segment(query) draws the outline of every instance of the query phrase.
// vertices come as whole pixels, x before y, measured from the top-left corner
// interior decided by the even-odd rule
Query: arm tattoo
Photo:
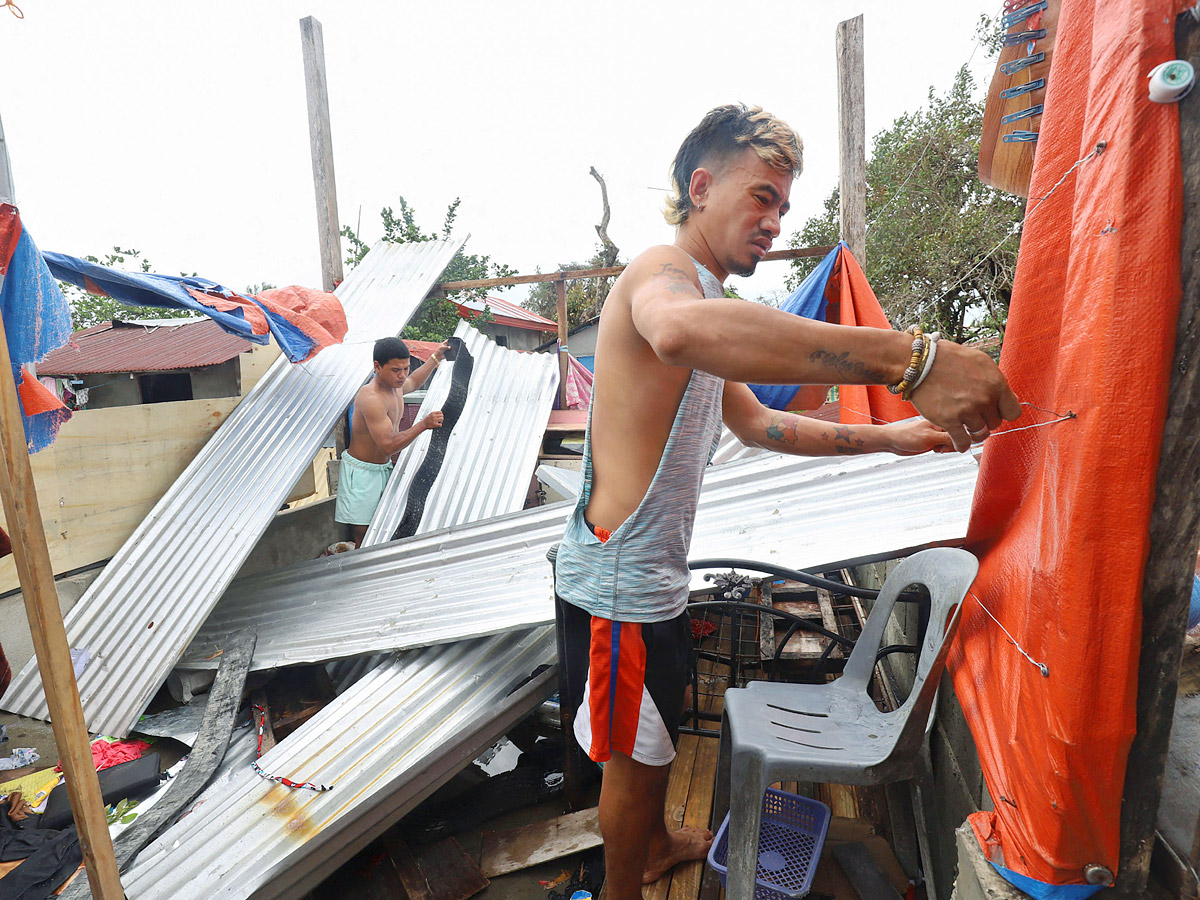
[[[664,263],[661,269],[651,276],[651,280],[664,280],[668,282],[664,287],[671,293],[696,296],[697,290],[688,273],[682,269],[670,263]]]
[[[839,426],[831,430],[825,429],[820,432],[820,439],[828,444],[832,440],[835,453],[839,455],[855,455],[868,452],[865,447],[865,441],[857,436],[857,432],[851,426]],[[770,441],[794,446],[798,444],[797,421],[798,417],[792,414],[776,414],[771,419],[766,429],[766,436]]]
[[[881,384],[886,383],[887,377],[884,372],[872,369],[862,362],[849,359],[849,352],[843,352],[839,354],[823,350],[816,350],[809,355],[810,362],[818,362],[835,370],[840,376],[849,376],[863,379],[866,383]]]

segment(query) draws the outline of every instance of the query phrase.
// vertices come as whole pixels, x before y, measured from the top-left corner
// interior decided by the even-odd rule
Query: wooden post
[[[12,531],[10,538],[56,744],[66,778],[66,788],[78,829],[83,858],[93,895],[101,900],[119,900],[124,897],[109,831],[61,613],[34,484],[4,326],[0,320],[0,483],[5,519]]]
[[[557,298],[558,352],[559,356],[559,370],[560,382],[559,387],[560,405],[562,409],[566,410],[566,388],[568,365],[568,338],[566,288],[565,279],[561,277],[556,283]]]
[[[0,121],[0,204],[6,204],[15,205],[14,194],[10,164],[2,123]]]
[[[866,267],[866,219],[864,75],[863,15],[840,22],[836,31],[836,51],[838,70],[840,234],[861,266]]]
[[[312,16],[300,20],[304,62],[312,164],[317,211],[323,285],[324,291],[332,291],[343,279],[343,274],[331,131],[328,106],[328,96],[323,47],[323,33],[321,23]]]
[[[1200,447],[1195,440],[1195,423],[1200,415],[1200,366],[1196,365],[1194,349],[1200,337],[1200,92],[1194,92],[1179,104],[1183,176],[1182,293],[1168,403],[1150,530],[1151,545],[1142,588],[1142,639],[1138,673],[1137,730],[1127,762],[1121,819],[1121,852],[1114,899],[1148,897],[1147,882],[1175,701],[1194,568],[1200,536]],[[1177,56],[1200,67],[1200,26],[1188,15],[1177,17]]]

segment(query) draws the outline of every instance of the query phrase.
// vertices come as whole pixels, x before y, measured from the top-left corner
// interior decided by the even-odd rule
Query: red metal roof
[[[66,345],[52,352],[36,366],[39,375],[58,376],[126,372],[153,372],[196,368],[214,365],[227,361],[252,348],[252,343],[223,331],[213,320],[205,318],[199,321],[164,319],[161,324],[150,324],[147,319],[137,323],[105,323],[74,333]]]
[[[486,303],[495,324],[541,332],[556,332],[558,326],[555,322],[511,302],[498,297],[487,297]],[[461,302],[454,301],[462,316],[469,318],[477,317],[483,310],[485,302],[476,300],[465,300]]]

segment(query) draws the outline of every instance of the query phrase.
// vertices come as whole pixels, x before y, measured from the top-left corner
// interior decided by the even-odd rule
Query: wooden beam
[[[625,265],[611,267],[580,270],[573,270],[550,273],[439,283],[434,289],[442,291],[496,287],[535,283],[558,282],[589,278],[611,277],[619,275],[624,271]],[[819,246],[771,251],[764,257],[764,261],[789,260],[825,255],[832,250],[834,246]]]
[[[566,387],[568,367],[568,324],[567,317],[566,284],[565,280],[559,280],[556,285],[558,340],[559,386],[560,408],[567,409],[567,396]]]
[[[838,72],[840,233],[859,263],[866,268],[865,104],[864,79],[863,15],[839,23],[836,30],[836,52]]]
[[[1171,728],[1197,547],[1200,542],[1200,447],[1195,440],[1195,423],[1200,415],[1200,368],[1194,361],[1194,349],[1200,337],[1200,92],[1194,92],[1179,104],[1183,186],[1183,215],[1181,256],[1182,292],[1168,402],[1150,529],[1150,548],[1142,588],[1142,640],[1138,671],[1137,728],[1127,762],[1121,818],[1121,852],[1114,898],[1145,898]],[[1180,15],[1176,27],[1177,57],[1200,67],[1200,26],[1190,16]]]
[[[50,714],[55,741],[65,775],[69,800],[78,828],[83,860],[94,896],[100,900],[119,900],[124,897],[99,785],[61,613],[35,489],[4,325],[0,320],[0,490],[34,646],[38,666]]]
[[[300,20],[304,63],[311,152],[318,224],[323,286],[324,291],[332,291],[343,279],[339,223],[323,44],[323,30],[320,22],[311,16]]]

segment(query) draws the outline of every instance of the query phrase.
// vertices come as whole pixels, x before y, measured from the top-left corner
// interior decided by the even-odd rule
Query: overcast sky
[[[240,290],[255,283],[321,285],[299,22],[314,14],[323,24],[340,218],[372,242],[380,235],[379,209],[405,195],[427,231],[439,228],[448,202],[462,197],[458,228],[472,235],[468,248],[528,273],[592,255],[600,213],[599,189],[587,170],[594,165],[607,179],[612,214],[609,232],[625,260],[650,245],[674,239],[661,214],[669,163],[684,136],[710,107],[735,100],[760,105],[791,122],[805,140],[805,172],[794,186],[785,237],[817,211],[837,180],[836,23],[864,12],[867,140],[902,113],[924,105],[930,86],[942,93],[972,53],[976,20],[1001,5],[970,0],[938,5],[936,15],[890,0],[761,0],[756,4],[703,0],[556,2],[224,2],[18,0],[23,21],[0,9],[0,57],[6,65],[0,108],[22,217],[42,249],[99,256],[115,244],[141,250],[161,273],[195,272]],[[781,289],[787,263],[766,263],[753,278],[732,281],[746,297]],[[980,49],[971,66],[983,89],[993,68]],[[501,295],[522,299],[521,287]]]

